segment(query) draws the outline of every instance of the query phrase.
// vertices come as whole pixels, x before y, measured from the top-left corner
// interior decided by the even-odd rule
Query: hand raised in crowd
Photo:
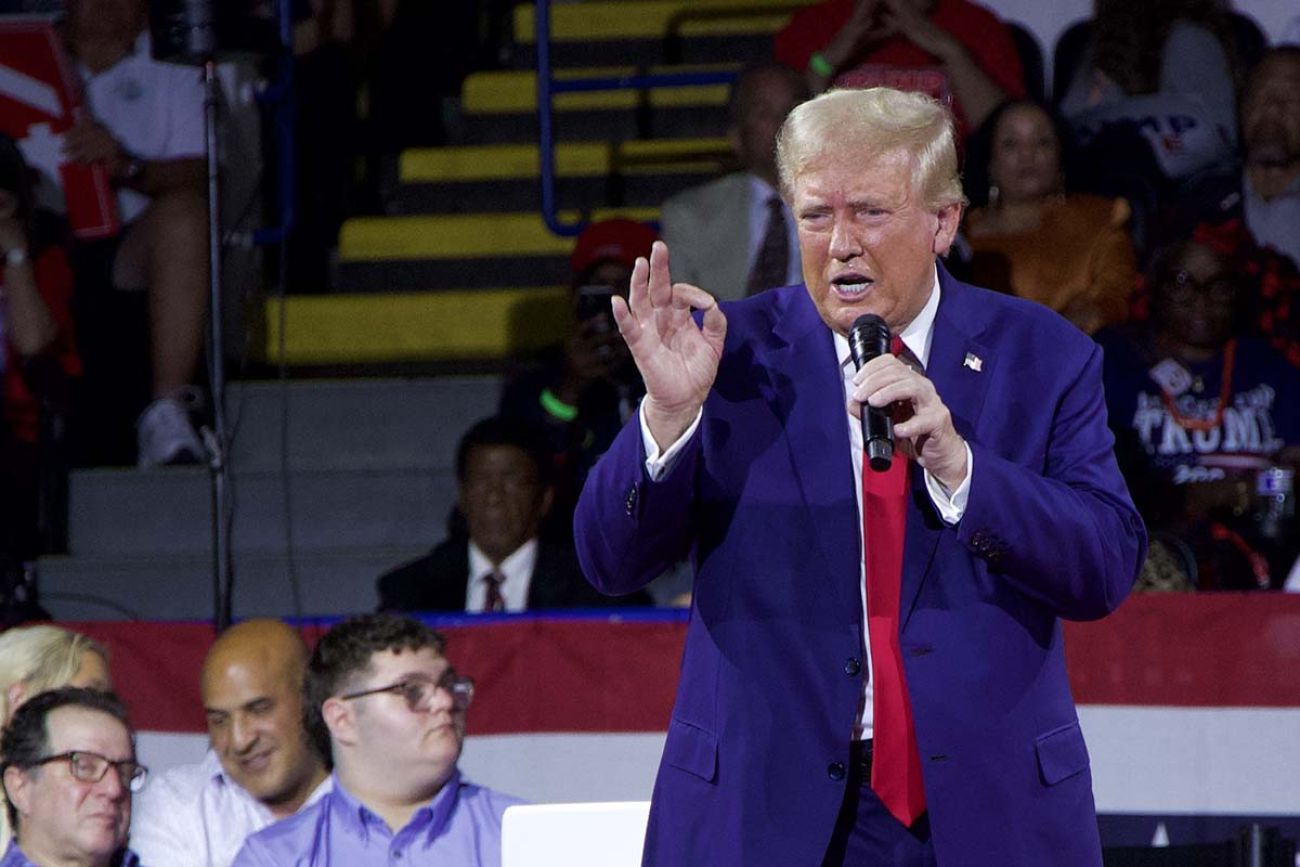
[[[949,33],[938,26],[910,0],[878,0],[884,8],[883,18],[889,28],[905,38],[917,47],[941,59],[947,58],[954,49],[961,50],[961,43]]]
[[[847,39],[852,38],[852,46],[855,51],[864,50],[893,35],[896,29],[885,13],[887,9],[886,0],[856,0],[852,13],[837,37],[842,35]]]
[[[726,333],[726,320],[712,296],[694,285],[670,281],[668,248],[663,242],[655,241],[649,261],[638,257],[632,274],[628,300],[615,296],[612,305],[615,320],[647,388],[641,411],[652,435],[662,449],[672,444],[687,430],[700,410],[716,376]],[[704,310],[702,325],[695,324],[691,308]]]
[[[894,430],[895,446],[909,458],[914,460],[950,490],[957,488],[968,473],[965,443],[953,425],[950,412],[927,377],[895,356],[886,354],[868,361],[854,376],[854,385],[847,408],[854,418],[859,417],[863,402],[877,408],[896,406]]]
[[[105,126],[91,118],[83,116],[64,135],[63,149],[66,156],[71,161],[83,164],[102,164],[113,174],[117,174],[121,164],[126,161],[124,149]]]
[[[820,53],[833,71],[840,71],[854,58],[895,34],[895,25],[886,18],[884,0],[856,0],[850,17]],[[814,90],[822,89],[833,75],[824,76],[810,72],[817,80],[809,82]]]

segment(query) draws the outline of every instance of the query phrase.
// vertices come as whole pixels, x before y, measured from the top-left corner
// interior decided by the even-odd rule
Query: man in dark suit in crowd
[[[707,287],[718,300],[735,300],[757,292],[799,281],[800,274],[799,247],[792,216],[779,194],[775,150],[776,132],[791,109],[810,95],[801,75],[774,62],[745,68],[733,84],[729,101],[729,140],[741,169],[674,195],[663,203],[661,218],[662,237],[674,253],[674,276],[680,280]],[[719,256],[717,250],[731,250],[733,255]]]
[[[522,419],[495,417],[479,421],[463,436],[457,451],[458,507],[464,518],[465,532],[455,532],[425,556],[385,573],[378,582],[381,611],[430,611],[513,612],[538,609],[644,604],[649,600],[643,592],[615,600],[595,592],[583,578],[570,544],[539,538],[539,529],[553,501],[547,445],[536,425]]]

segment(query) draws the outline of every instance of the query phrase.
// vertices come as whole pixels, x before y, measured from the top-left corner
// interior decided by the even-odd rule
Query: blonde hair
[[[926,210],[936,211],[952,204],[967,204],[961,188],[952,115],[940,102],[922,94],[880,87],[865,89],[835,89],[797,106],[788,116],[777,138],[777,157],[783,195],[791,201],[795,179],[825,158],[845,158],[866,164],[877,157],[901,150],[912,156],[912,187],[919,192]]]
[[[26,698],[67,684],[77,673],[87,652],[95,652],[107,662],[108,652],[104,646],[90,637],[52,625],[36,625],[12,628],[0,634],[0,720],[7,722],[15,709],[9,706],[9,689],[16,684],[24,684]]]

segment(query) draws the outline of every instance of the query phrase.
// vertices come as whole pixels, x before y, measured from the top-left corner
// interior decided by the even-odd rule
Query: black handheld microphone
[[[891,466],[894,446],[892,419],[886,408],[874,408],[864,403],[861,408],[861,422],[864,448],[871,471],[886,472]],[[890,334],[889,327],[882,318],[874,314],[864,314],[855,320],[848,336],[849,347],[856,369],[860,369],[867,362],[881,355],[888,354],[890,346]]]

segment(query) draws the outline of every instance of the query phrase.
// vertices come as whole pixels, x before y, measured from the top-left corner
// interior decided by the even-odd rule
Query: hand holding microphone
[[[875,407],[864,403],[859,408],[862,430],[863,447],[872,471],[883,472],[890,468],[893,456],[894,440],[892,419],[886,407]],[[855,368],[860,371],[866,363],[880,356],[890,354],[890,328],[881,317],[873,314],[863,314],[856,319],[849,333],[848,340]]]
[[[849,414],[862,418],[864,449],[873,471],[887,470],[886,447],[891,458],[895,448],[916,462],[947,488],[954,489],[965,479],[967,471],[966,446],[953,424],[951,414],[929,378],[889,353],[889,328],[879,316],[865,314],[856,320],[849,334],[850,349],[858,368],[848,403]],[[893,413],[895,403],[912,410],[910,417],[900,420]]]

